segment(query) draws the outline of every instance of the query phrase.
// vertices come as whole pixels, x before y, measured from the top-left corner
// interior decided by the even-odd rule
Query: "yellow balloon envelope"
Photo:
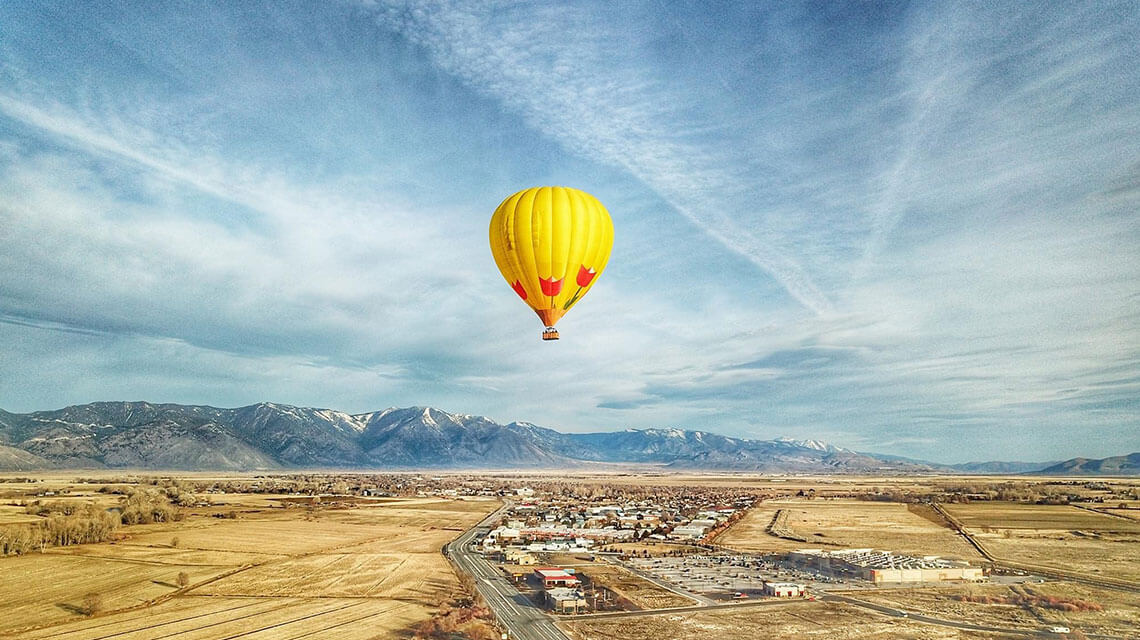
[[[558,332],[553,328],[557,321],[589,291],[607,264],[613,241],[613,225],[607,210],[594,196],[576,189],[565,187],[534,187],[517,192],[503,201],[492,215],[489,232],[491,250],[499,270],[518,296],[536,312],[546,327],[542,338],[546,340],[558,339]]]

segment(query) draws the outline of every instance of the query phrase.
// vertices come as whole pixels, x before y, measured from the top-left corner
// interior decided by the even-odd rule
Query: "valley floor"
[[[50,638],[64,640],[113,638],[120,640],[251,638],[409,638],[413,628],[461,592],[459,582],[439,548],[497,507],[497,501],[420,498],[359,501],[343,508],[308,509],[267,504],[264,496],[251,496],[246,506],[232,494],[225,510],[236,510],[236,519],[213,517],[215,513],[195,512],[181,522],[123,527],[117,541],[57,548],[18,557],[0,558],[0,636],[30,640]]]

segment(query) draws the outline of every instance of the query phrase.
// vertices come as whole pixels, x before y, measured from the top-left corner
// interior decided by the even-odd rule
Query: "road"
[[[556,625],[550,616],[518,591],[498,570],[479,553],[472,550],[472,542],[489,531],[493,522],[499,518],[509,505],[497,511],[447,545],[445,551],[461,570],[475,579],[477,589],[494,613],[499,623],[506,628],[512,640],[570,640]]]

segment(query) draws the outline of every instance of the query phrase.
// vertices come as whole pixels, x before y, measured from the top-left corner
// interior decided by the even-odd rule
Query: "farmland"
[[[977,552],[951,530],[911,511],[906,504],[844,500],[817,500],[787,501],[765,501],[750,510],[746,516],[717,539],[717,543],[737,550],[762,552],[791,550],[808,547],[871,547],[918,555],[938,555],[968,559],[979,558]],[[766,530],[779,509],[787,513],[787,529],[805,541],[790,540],[770,535]]]
[[[760,637],[821,638],[844,640],[937,640],[964,639],[977,640],[1002,636],[929,626],[901,619],[871,614],[846,604],[815,602],[796,602],[695,613],[662,614],[608,620],[598,619],[565,622],[561,625],[574,640],[625,640],[631,638],[669,638],[673,640],[706,640],[710,638],[756,638]]]
[[[775,601],[723,577],[744,571],[738,561],[701,565],[727,603],[734,588],[748,591],[748,604],[700,610],[668,611],[708,603],[704,590],[690,599],[637,575],[635,561],[693,563],[709,552],[696,541],[668,537],[672,529],[716,506],[729,505],[742,513],[714,544],[758,555],[807,547],[827,549],[865,548],[985,561],[930,503],[938,504],[997,556],[1096,575],[1137,578],[1140,521],[1133,519],[1133,483],[935,478],[798,478],[600,475],[551,481],[548,476],[378,474],[364,479],[338,474],[293,474],[213,478],[199,473],[177,478],[122,476],[77,480],[62,473],[22,482],[0,482],[0,529],[68,524],[68,519],[124,509],[140,494],[162,519],[119,525],[104,542],[66,545],[46,537],[0,560],[0,636],[23,639],[292,638],[411,638],[425,619],[442,629],[441,605],[466,601],[461,582],[439,550],[496,508],[500,499],[525,486],[526,498],[508,497],[520,512],[506,511],[496,526],[518,519],[517,530],[595,517],[601,526],[640,527],[637,537],[577,551],[557,547],[535,560],[576,569],[584,577],[587,601],[604,586],[601,608],[635,610],[628,618],[560,617],[560,623],[575,640],[642,637],[694,638],[766,635],[841,638],[987,638],[996,636],[944,626],[962,622],[1033,631],[1057,625],[1125,638],[1140,620],[1135,592],[1108,590],[1072,581],[1039,581],[1037,576],[1002,576],[1009,584],[928,584],[905,589],[819,580],[763,562],[746,571],[807,584],[811,600]],[[845,591],[864,600],[916,613],[908,620],[825,598]],[[928,625],[914,618],[921,612],[948,622]],[[1075,505],[1041,504],[1065,496]],[[676,586],[688,590],[696,571]],[[779,512],[777,536],[767,531]],[[996,500],[995,495],[1016,495],[1020,501]],[[623,514],[605,514],[616,504],[624,507]]]
[[[1115,517],[1067,505],[1026,505],[1002,503],[978,503],[965,505],[948,505],[946,509],[997,557],[1012,561],[1095,575],[1103,575],[1140,583],[1140,523],[1123,517]]]
[[[1100,633],[1127,637],[1134,629],[1140,628],[1140,596],[1133,592],[1104,589],[1068,582],[1048,582],[1040,584],[1010,585],[961,585],[922,589],[891,589],[861,594],[861,599],[945,619],[966,619],[978,624],[1037,630],[1045,626],[1067,626],[1081,629],[1086,633]]]
[[[29,639],[70,640],[108,638],[127,640],[177,637],[181,640],[211,640],[227,636],[270,640],[307,637],[323,633],[350,640],[381,637],[399,637],[393,630],[404,629],[423,619],[428,613],[423,605],[379,599],[285,598],[218,598],[186,597],[169,601],[147,609],[129,611],[115,615],[55,626],[14,636]]]
[[[441,605],[460,594],[459,581],[439,551],[442,545],[495,508],[495,500],[458,500],[433,497],[346,501],[319,508],[303,508],[262,495],[228,494],[208,507],[190,509],[183,520],[121,527],[110,542],[46,548],[44,552],[0,559],[0,602],[5,602],[0,620],[0,635],[15,638],[214,638],[238,635],[255,638],[293,638],[327,633],[339,638],[409,637],[413,626],[433,615]]]

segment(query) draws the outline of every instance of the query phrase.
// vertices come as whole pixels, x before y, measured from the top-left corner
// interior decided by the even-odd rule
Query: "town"
[[[479,554],[517,589],[537,605],[559,614],[579,614],[592,611],[641,610],[660,602],[673,606],[705,605],[759,598],[815,598],[818,592],[907,584],[970,583],[987,580],[983,569],[966,561],[929,555],[919,557],[871,548],[834,549],[804,548],[774,553],[745,553],[717,543],[718,536],[743,516],[762,497],[734,491],[692,491],[657,497],[615,501],[609,496],[570,499],[524,486],[512,490],[495,523],[469,542],[469,551]],[[787,514],[778,512],[772,525],[778,527]]]

